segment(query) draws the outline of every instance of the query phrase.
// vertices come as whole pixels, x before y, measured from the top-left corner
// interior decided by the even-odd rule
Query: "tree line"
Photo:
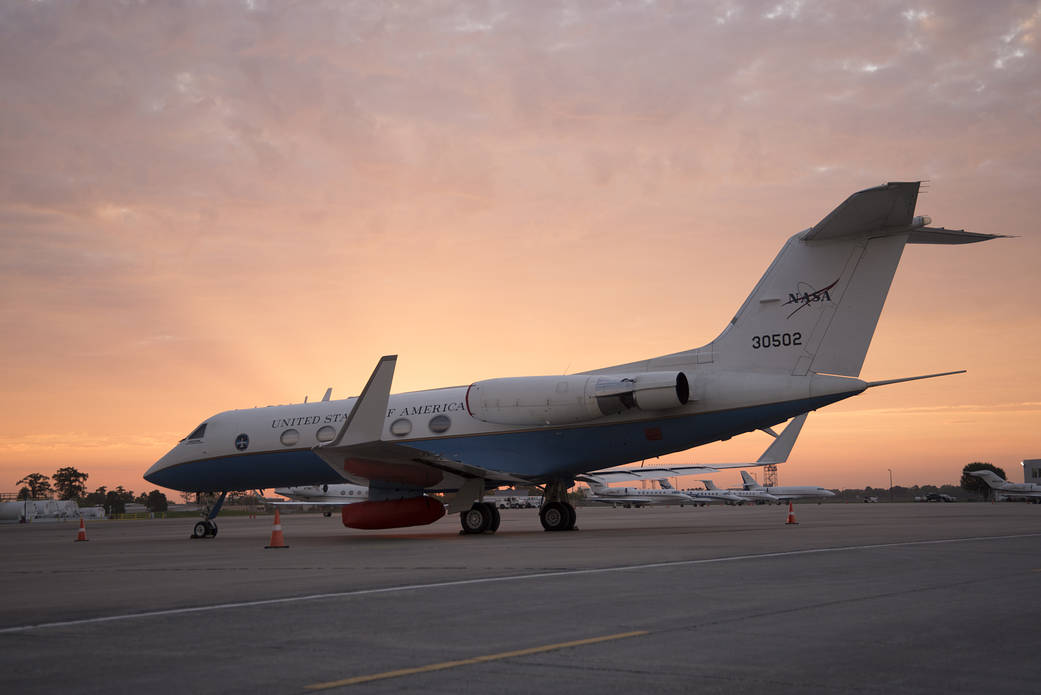
[[[42,500],[51,499],[55,496],[60,500],[71,500],[82,506],[102,506],[107,514],[125,514],[126,504],[131,503],[143,504],[150,512],[165,512],[168,508],[168,501],[164,493],[157,490],[135,496],[133,491],[124,489],[121,485],[110,491],[104,486],[100,486],[92,492],[87,492],[86,484],[89,474],[81,472],[72,467],[61,467],[51,477],[37,472],[28,474],[15,484],[22,486],[17,495],[18,500]]]

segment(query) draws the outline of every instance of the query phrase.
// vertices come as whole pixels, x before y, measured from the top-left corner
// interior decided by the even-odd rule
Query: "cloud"
[[[1018,252],[972,251],[1000,269],[1001,307],[983,297],[960,295],[958,305],[940,304],[948,273],[988,273],[946,254],[929,282],[908,286],[917,303],[937,302],[918,327],[997,312],[1028,318],[1013,334],[1033,333],[1038,313],[1026,300],[1036,198],[1041,107],[1037,3],[831,3],[811,2],[617,3],[600,7],[533,3],[319,3],[294,6],[258,0],[249,3],[125,4],[7,3],[0,10],[0,317],[2,374],[12,395],[0,412],[27,433],[47,431],[52,418],[88,417],[100,429],[117,420],[172,431],[192,424],[204,410],[296,391],[299,380],[361,382],[372,355],[408,347],[431,381],[471,379],[468,370],[541,370],[560,363],[590,368],[690,346],[719,330],[786,235],[813,223],[853,190],[889,179],[929,177],[937,186],[928,201],[959,225],[1025,234]],[[131,404],[143,392],[165,394],[150,421]],[[541,337],[520,350],[503,337],[519,325]]]

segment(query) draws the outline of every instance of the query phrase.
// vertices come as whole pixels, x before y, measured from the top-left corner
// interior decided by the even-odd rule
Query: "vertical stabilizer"
[[[744,490],[761,490],[764,488],[757,483],[754,477],[748,471],[741,471],[741,475],[744,483]]]
[[[912,217],[920,184],[916,183],[892,183],[854,194],[813,227],[790,238],[721,336],[712,345],[715,364],[728,368],[785,372],[797,375],[813,372],[858,376],[904,246],[914,225],[922,228],[928,220]]]
[[[789,373],[799,376],[810,372],[851,376],[859,375],[905,244],[963,244],[987,240],[1001,236],[929,227],[930,218],[914,214],[920,183],[890,183],[855,193],[813,227],[790,238],[722,334],[710,345],[695,351],[699,362],[712,362],[724,368]]]

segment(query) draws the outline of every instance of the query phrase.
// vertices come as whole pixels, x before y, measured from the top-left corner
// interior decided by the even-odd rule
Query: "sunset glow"
[[[205,417],[222,410],[316,399],[331,385],[334,399],[358,393],[381,354],[399,354],[394,392],[468,383],[482,378],[577,372],[696,347],[718,335],[788,237],[814,224],[853,192],[888,181],[928,180],[916,208],[940,226],[1018,237],[965,246],[907,246],[863,369],[867,381],[966,368],[967,374],[876,389],[810,415],[790,461],[780,468],[780,483],[848,487],[900,485],[955,482],[966,462],[990,461],[1021,481],[1020,459],[1041,457],[1041,310],[1037,275],[1041,252],[1041,79],[1039,2],[890,3],[756,2],[564,4],[519,3],[289,4],[257,2],[194,5],[6,3],[0,9],[0,310],[4,432],[0,437],[0,491],[16,492],[19,477],[70,465],[90,474],[86,485],[150,489],[140,475]],[[737,461],[760,455],[769,438],[754,433],[663,459],[662,463]],[[720,487],[739,483],[734,472],[716,476]]]

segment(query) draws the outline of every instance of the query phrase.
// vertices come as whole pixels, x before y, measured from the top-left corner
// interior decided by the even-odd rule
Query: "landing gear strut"
[[[194,539],[209,538],[215,538],[218,532],[218,528],[215,522],[215,520],[221,509],[228,492],[224,490],[216,503],[207,515],[206,519],[197,523],[194,527],[193,532],[190,538]]]
[[[499,527],[501,520],[501,514],[494,504],[486,502],[475,502],[469,510],[460,513],[461,534],[494,533]]]
[[[546,485],[544,497],[544,502],[539,514],[541,523],[545,531],[559,531],[574,530],[576,526],[577,514],[573,506],[567,501],[566,490],[572,485],[574,481],[556,480]]]

